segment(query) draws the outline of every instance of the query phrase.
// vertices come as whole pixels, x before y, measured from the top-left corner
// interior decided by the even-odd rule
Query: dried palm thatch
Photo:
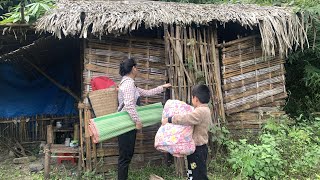
[[[262,39],[262,48],[267,55],[275,55],[277,47],[279,50],[280,54],[287,54],[290,49],[294,46],[302,46],[307,41],[304,20],[288,8],[278,7],[263,7],[255,5],[231,4],[223,4],[219,5],[213,4],[199,4],[183,3],[144,1],[75,1],[61,0],[57,4],[57,8],[52,11],[37,21],[36,25],[37,31],[46,31],[54,34],[61,39],[63,35],[78,35],[85,38],[91,33],[96,36],[100,37],[107,34],[112,34],[127,33],[140,27],[143,23],[146,28],[160,27],[164,24],[170,24],[189,25],[193,23],[200,25],[207,25],[218,22],[221,23],[233,22],[238,23],[247,28],[259,27]]]

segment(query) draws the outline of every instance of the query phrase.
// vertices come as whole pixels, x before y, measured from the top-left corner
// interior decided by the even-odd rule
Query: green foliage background
[[[0,0],[0,7],[2,11],[0,18],[1,19],[0,24],[16,23],[20,23],[22,22],[27,23],[31,23],[35,21],[45,13],[54,7],[55,1],[53,0],[20,0],[22,1],[14,0],[15,1],[9,0]],[[24,10],[24,20],[22,20],[21,13],[21,8],[25,9]]]

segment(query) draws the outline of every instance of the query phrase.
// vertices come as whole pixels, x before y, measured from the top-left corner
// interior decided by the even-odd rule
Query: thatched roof
[[[213,4],[196,4],[150,1],[76,1],[60,0],[56,8],[50,13],[38,20],[36,27],[38,31],[47,31],[54,34],[60,38],[64,35],[78,35],[85,38],[91,33],[99,37],[103,35],[110,34],[128,33],[130,31],[137,29],[143,24],[147,28],[152,28],[161,26],[165,23],[172,24],[188,25],[193,23],[204,25],[217,22],[223,23],[232,22],[238,23],[243,26],[251,28],[255,26],[259,27],[262,39],[262,46],[266,53],[271,54],[275,54],[275,48],[279,48],[280,53],[287,54],[288,50],[294,45],[303,45],[306,40],[305,28],[303,22],[291,9],[280,7],[263,7],[255,5],[231,4],[223,4],[219,5]]]

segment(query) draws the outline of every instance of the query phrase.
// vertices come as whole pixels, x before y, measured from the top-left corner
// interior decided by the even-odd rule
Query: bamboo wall
[[[134,57],[138,62],[138,68],[141,74],[136,79],[136,86],[146,89],[150,89],[158,86],[164,84],[167,79],[166,73],[166,69],[164,61],[164,40],[138,38],[118,37],[103,37],[101,40],[93,38],[89,38],[84,44],[84,56],[83,85],[83,99],[85,99],[87,93],[91,91],[90,82],[91,79],[98,76],[106,76],[119,83],[121,79],[119,72],[119,63],[126,57]],[[80,115],[84,121],[81,121],[84,128],[85,136],[83,139],[86,152],[86,158],[87,160],[86,167],[89,171],[95,169],[101,172],[105,172],[113,168],[117,165],[118,153],[118,148],[117,137],[98,144],[91,143],[91,142],[88,132],[88,121],[91,117],[91,114],[86,105],[82,105],[80,108]],[[132,166],[136,167],[141,166],[147,163],[157,163],[163,161],[163,155],[154,148],[154,137],[160,125],[156,125],[147,128],[143,128],[142,133],[138,132],[136,141],[135,154],[132,161]],[[158,102],[163,102],[164,98],[163,94],[155,96],[141,99],[142,103],[146,104]]]
[[[192,27],[190,26],[184,27],[176,25],[164,26],[166,50],[166,63],[168,70],[169,80],[172,85],[171,94],[171,98],[181,100],[190,104],[191,104],[192,94],[191,96],[192,87],[197,84],[202,83],[207,85],[212,93],[211,98],[210,106],[214,123],[220,124],[220,119],[225,119],[224,114],[225,116],[221,88],[220,65],[217,48],[215,47],[217,43],[217,32],[215,28],[206,26],[202,27]],[[175,164],[176,174],[180,176],[185,176],[185,158],[174,158]]]
[[[217,41],[216,29],[212,27],[199,27],[195,28],[190,26],[186,27],[174,26],[172,25],[165,28],[166,52],[166,62],[169,73],[169,80],[172,85],[171,98],[181,100],[191,104],[191,94],[192,86],[201,83],[207,84],[212,93],[211,96],[211,108],[214,122],[219,124],[219,117],[224,117],[224,111],[222,101],[222,97],[219,56],[215,45]]]
[[[262,125],[269,117],[284,114],[278,107],[283,105],[287,96],[285,85],[285,80],[284,59],[278,55],[271,57],[264,56],[261,47],[261,40],[259,36],[250,36],[218,45],[220,47],[221,59],[221,67],[223,86],[222,84],[223,94],[223,99],[227,116],[228,127],[235,132],[241,130],[249,130],[258,131]]]

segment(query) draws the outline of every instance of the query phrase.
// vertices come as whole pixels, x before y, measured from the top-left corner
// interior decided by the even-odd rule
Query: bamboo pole
[[[82,159],[82,163],[81,167],[84,167],[84,153],[83,149],[84,151],[83,138],[83,131],[84,121],[83,114],[84,110],[83,108],[79,108],[82,105],[79,105],[80,103],[79,101],[78,107],[79,111],[79,116],[80,130],[79,128],[80,132],[80,150],[82,158],[80,159]]]
[[[97,166],[97,150],[96,143],[92,143],[92,153],[93,159],[92,157],[93,161],[93,165],[96,170]],[[93,142],[92,140],[91,142]]]
[[[250,40],[254,38],[258,38],[260,36],[258,35],[252,35],[254,36],[250,36],[243,38],[242,38],[228,42],[226,43],[218,44],[214,45],[219,48],[230,46],[244,41]]]
[[[170,25],[169,28],[170,26],[170,34],[168,33],[164,33],[167,34],[168,39],[170,46],[171,60],[173,68],[174,77],[173,86],[176,85],[178,85],[178,72],[177,74],[178,69],[177,68],[178,64],[176,63],[175,54],[172,49],[175,48],[175,44],[170,41],[171,36],[173,36],[174,38],[175,34],[174,25]],[[175,88],[173,99],[179,99],[178,92],[178,86],[173,88],[174,90]]]
[[[181,45],[182,51],[181,50],[182,56],[183,58],[184,56],[184,65],[187,69],[188,74],[190,74],[188,67],[189,66],[185,66],[188,64],[187,59],[188,58],[187,53],[187,47],[186,43],[187,39],[186,32],[186,28],[184,25],[181,29],[181,39],[184,41],[181,41]],[[183,95],[184,96],[186,100],[185,102],[190,102],[191,98],[190,100],[188,94],[190,85],[188,83],[185,78],[184,76],[183,78],[183,84],[184,88]]]
[[[92,158],[91,154],[92,156],[91,149],[91,139],[89,133],[88,124],[90,119],[91,113],[90,115],[90,110],[86,108],[85,111],[85,117],[84,121],[85,125],[85,135],[86,151],[86,167],[87,171],[91,171],[92,169]]]
[[[169,39],[175,53],[178,57],[179,62],[180,61],[179,65],[183,67],[183,71],[184,71],[186,76],[187,76],[188,81],[192,83],[193,81],[190,77],[183,64],[183,60],[180,54],[177,50],[175,46],[174,47],[174,43],[173,41],[170,37],[169,33],[167,31]]]
[[[169,48],[170,50],[170,45],[168,40],[167,33],[164,33],[165,50],[165,62],[166,66],[169,70],[168,69],[169,84],[170,82],[172,86],[173,84],[173,73],[171,60],[170,53]],[[166,24],[164,24],[164,32],[167,32],[168,30],[168,25]],[[171,98],[175,96],[173,95],[174,91],[174,88],[171,89],[171,95],[170,93]]]
[[[217,60],[217,54],[215,46],[217,43],[217,28],[213,29],[213,35],[211,40],[212,44],[212,50],[211,48],[212,54],[214,65],[214,75],[216,83],[216,88],[217,96],[219,103],[218,101],[220,111],[220,115],[222,119],[222,120],[224,123],[226,119],[225,114],[224,104],[223,100],[223,96],[221,86],[222,88],[221,81],[222,83],[221,77],[220,66],[220,62],[218,58]]]

